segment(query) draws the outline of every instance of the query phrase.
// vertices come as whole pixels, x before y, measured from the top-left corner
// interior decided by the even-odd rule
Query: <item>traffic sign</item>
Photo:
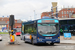
[[[71,38],[71,33],[64,33],[64,37],[67,38]]]

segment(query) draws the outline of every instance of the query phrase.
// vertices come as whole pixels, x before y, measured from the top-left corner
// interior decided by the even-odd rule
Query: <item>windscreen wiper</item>
[[[47,34],[52,34],[52,32],[47,32]]]

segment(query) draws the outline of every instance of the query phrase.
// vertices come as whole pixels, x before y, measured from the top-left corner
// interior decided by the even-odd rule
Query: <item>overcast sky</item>
[[[15,19],[28,20],[32,19],[37,19],[41,18],[41,14],[42,12],[46,12],[49,11],[47,12],[51,11],[51,6],[52,6],[51,2],[58,2],[58,10],[59,10],[64,6],[65,7],[69,7],[67,6],[72,7],[72,6],[75,7],[75,0],[0,0],[0,17],[4,16],[5,17],[6,17],[12,14],[15,15]],[[35,18],[34,17],[34,10],[35,10],[35,15],[36,13]],[[31,16],[31,17],[30,18],[30,16]]]

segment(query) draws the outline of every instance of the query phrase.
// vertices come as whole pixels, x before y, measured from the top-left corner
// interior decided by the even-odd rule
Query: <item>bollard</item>
[[[11,30],[10,36],[10,40],[9,44],[14,44],[15,42],[15,37],[13,33],[13,30]]]

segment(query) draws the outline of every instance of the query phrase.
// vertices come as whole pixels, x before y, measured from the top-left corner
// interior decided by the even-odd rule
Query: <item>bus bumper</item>
[[[38,38],[37,43],[48,43],[46,42],[53,43],[60,43],[60,39],[47,39],[49,40],[44,39],[40,39],[40,41]]]

